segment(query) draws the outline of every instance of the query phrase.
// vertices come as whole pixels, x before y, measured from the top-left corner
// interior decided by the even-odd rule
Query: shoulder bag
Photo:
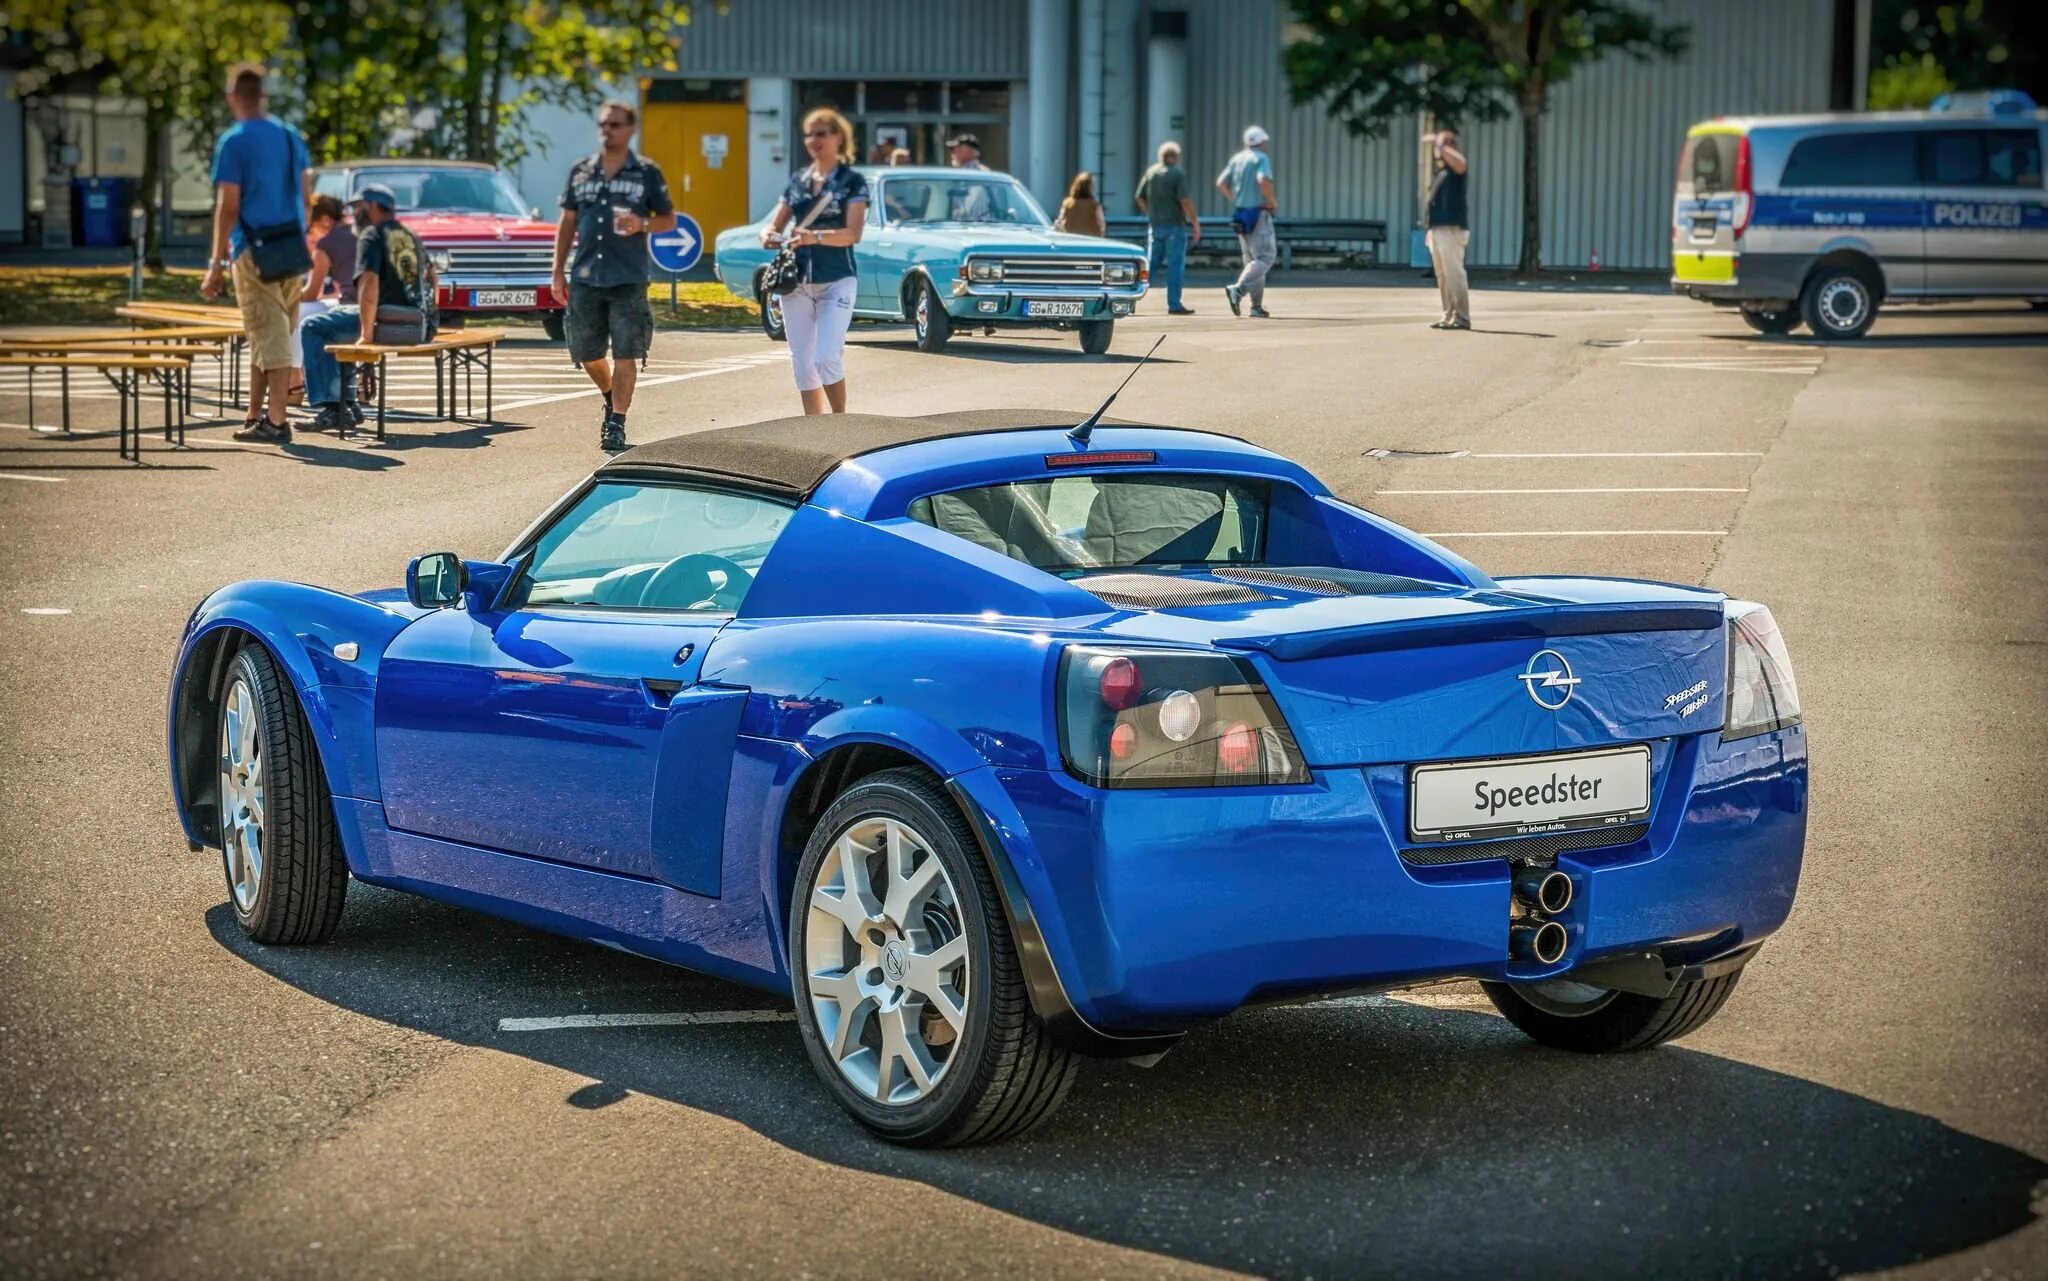
[[[252,229],[245,220],[240,223],[246,249],[261,280],[273,284],[294,277],[303,277],[312,267],[312,255],[305,242],[305,229],[296,216],[292,220]],[[294,160],[296,154],[295,137],[289,127],[279,123],[278,127],[285,136],[285,187],[289,200],[295,203],[300,199],[300,185]]]
[[[803,272],[793,243],[796,233],[807,229],[826,206],[830,177],[820,186],[810,210],[799,225],[786,235],[783,244],[763,272],[762,287],[765,292],[781,295],[793,293],[803,282]]]

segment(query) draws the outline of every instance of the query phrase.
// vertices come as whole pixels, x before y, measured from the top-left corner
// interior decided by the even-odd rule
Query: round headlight
[[[1172,742],[1179,743],[1188,741],[1200,727],[1202,712],[1201,704],[1194,694],[1184,690],[1175,690],[1159,703],[1158,717],[1161,733]]]

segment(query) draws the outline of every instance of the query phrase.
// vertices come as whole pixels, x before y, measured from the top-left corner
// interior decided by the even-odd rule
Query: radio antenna
[[[1165,335],[1161,335],[1118,386],[1095,411],[1079,424],[1069,430],[1068,435],[1077,445],[1086,446],[1092,437],[1092,432],[1121,392],[1152,357],[1164,340]]]

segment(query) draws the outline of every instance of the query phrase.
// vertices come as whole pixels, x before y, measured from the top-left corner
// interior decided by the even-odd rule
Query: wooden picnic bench
[[[1281,270],[1291,269],[1294,251],[1348,253],[1353,246],[1365,247],[1376,263],[1388,236],[1385,222],[1374,220],[1278,217],[1272,221]],[[1229,217],[1205,216],[1199,220],[1203,237],[1200,250],[1206,253],[1236,252],[1237,237]],[[1104,220],[1109,237],[1145,244],[1149,225],[1143,216],[1117,215]]]
[[[443,333],[424,343],[401,345],[377,344],[330,344],[326,351],[341,364],[357,366],[374,365],[376,369],[376,437],[380,442],[386,437],[388,379],[384,376],[389,358],[433,358],[436,370],[436,419],[490,423],[493,419],[492,357],[496,345],[505,338],[502,330],[464,328]],[[486,403],[483,419],[474,418],[473,376],[479,366],[484,374]],[[463,374],[465,415],[454,413],[455,377],[458,370]]]
[[[19,334],[0,337],[0,349],[19,354],[105,353],[126,351],[141,355],[178,355],[194,359],[211,356],[221,376],[216,383],[227,392],[226,363],[241,334],[240,326],[183,326],[175,328],[133,333],[82,333]],[[189,367],[178,376],[184,412],[189,418],[194,401]]]
[[[174,414],[173,390],[181,376],[189,379],[190,358],[186,356],[152,355],[130,352],[43,354],[0,354],[0,366],[28,369],[28,428],[39,432],[35,422],[35,374],[38,369],[58,368],[61,375],[61,433],[71,435],[70,373],[75,367],[98,371],[120,394],[119,454],[123,458],[140,462],[141,390],[145,376],[155,376],[163,388],[164,440],[172,444],[174,427],[177,445],[184,446],[185,415],[181,412]],[[130,398],[133,402],[132,427],[134,442],[132,452],[129,443],[131,429]]]
[[[228,401],[239,401],[241,394],[241,354],[247,342],[237,308],[168,303],[139,303],[118,306],[115,315],[139,327],[131,331],[136,340],[141,342],[219,339],[228,344],[226,353],[217,359],[224,377],[218,381]],[[142,325],[164,326],[156,329],[142,329]]]

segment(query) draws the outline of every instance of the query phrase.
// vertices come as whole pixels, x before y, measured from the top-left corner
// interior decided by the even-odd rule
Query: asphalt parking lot
[[[324,1276],[1029,1275],[2048,1276],[2048,757],[2048,314],[1985,306],[1890,312],[1856,345],[1761,339],[1730,315],[1651,292],[1481,290],[1472,334],[1431,332],[1434,292],[1403,284],[1309,288],[1277,283],[1269,322],[1233,321],[1213,288],[1190,292],[1198,317],[1124,324],[1108,360],[1083,359],[1070,335],[967,340],[933,358],[898,331],[857,329],[847,361],[855,408],[895,414],[1024,404],[1088,412],[1160,331],[1172,336],[1118,404],[1118,416],[1236,433],[1297,457],[1348,498],[1439,539],[1491,571],[1620,574],[1708,584],[1773,606],[1797,662],[1814,759],[1811,829],[1798,906],[1715,1022],[1674,1047],[1596,1061],[1535,1048],[1464,986],[1245,1013],[1194,1035],[1151,1070],[1094,1064],[1055,1120],[1023,1142],[942,1154],[886,1149],[840,1114],[813,1076],[793,1026],[758,993],[359,884],[330,947],[262,950],[235,929],[215,856],[188,854],[170,805],[162,748],[166,665],[192,604],[224,581],[269,576],[355,588],[399,582],[410,555],[443,548],[488,557],[597,462],[597,408],[557,348],[521,341],[500,358],[496,425],[397,424],[384,444],[303,434],[289,449],[235,446],[228,423],[193,428],[182,451],[146,436],[141,467],[114,458],[112,397],[83,398],[74,439],[27,432],[23,387],[0,378],[0,1079],[0,1276]],[[782,353],[755,333],[661,334],[630,428],[637,440],[795,411]],[[394,402],[417,408],[425,375],[407,374]],[[663,1014],[625,1027],[589,1015]]]

